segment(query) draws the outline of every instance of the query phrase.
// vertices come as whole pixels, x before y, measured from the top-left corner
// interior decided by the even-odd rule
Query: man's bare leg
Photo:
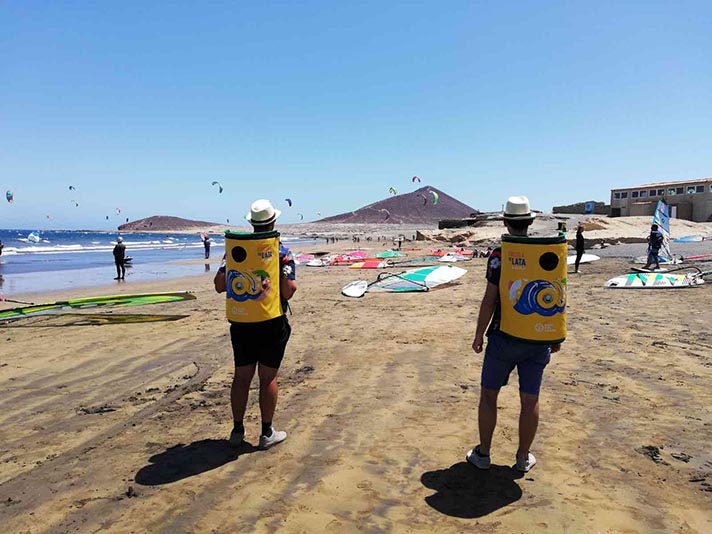
[[[272,422],[277,403],[278,394],[277,375],[279,370],[259,364],[258,372],[260,383],[260,390],[259,401],[262,420],[263,423]]]
[[[519,422],[519,447],[516,454],[518,459],[526,459],[537,430],[539,418],[539,406],[538,395],[536,395],[520,392],[521,408]]]
[[[256,369],[256,364],[251,365],[241,366],[235,368],[235,373],[231,390],[231,404],[234,421],[243,421],[248,401],[250,385]]]
[[[494,430],[496,426],[497,418],[497,398],[500,390],[483,389],[481,391],[478,413],[479,432],[480,436],[479,452],[483,455],[489,455]]]

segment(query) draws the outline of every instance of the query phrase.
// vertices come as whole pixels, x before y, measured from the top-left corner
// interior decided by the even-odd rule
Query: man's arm
[[[224,255],[220,266],[214,278],[214,285],[216,292],[221,293],[226,291],[226,256]]]
[[[473,350],[477,353],[481,353],[483,349],[484,339],[484,335],[493,315],[496,307],[499,291],[498,286],[488,281],[485,294],[481,302],[476,331],[472,346]]]
[[[280,291],[281,297],[285,300],[290,300],[293,296],[297,289],[296,280],[291,280],[287,278],[282,278],[280,282]]]

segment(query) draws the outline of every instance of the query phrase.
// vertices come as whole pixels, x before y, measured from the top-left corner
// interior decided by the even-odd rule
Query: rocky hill
[[[123,224],[117,228],[121,231],[178,231],[191,230],[195,228],[205,228],[214,226],[218,226],[218,223],[202,221],[191,220],[178,217],[168,216],[152,216],[147,218],[141,219]]]
[[[316,222],[327,223],[349,223],[430,224],[436,223],[443,219],[456,219],[469,216],[478,211],[432,186],[424,186],[414,191],[389,197],[356,210],[325,218]],[[433,204],[433,196],[430,191],[436,192],[439,196],[437,204]]]

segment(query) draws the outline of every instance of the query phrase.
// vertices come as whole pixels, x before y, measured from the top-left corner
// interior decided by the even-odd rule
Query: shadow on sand
[[[135,477],[136,483],[147,486],[153,486],[167,484],[215,469],[236,460],[242,455],[257,451],[256,447],[244,441],[240,447],[231,447],[227,440],[206,439],[186,445],[179,444],[149,458],[150,463],[139,470]]]
[[[507,466],[492,465],[489,471],[480,470],[466,462],[460,462],[446,469],[427,472],[421,476],[421,481],[424,486],[437,492],[425,498],[426,503],[436,510],[446,515],[461,518],[477,518],[485,516],[520,499],[523,491],[515,481],[524,475]]]

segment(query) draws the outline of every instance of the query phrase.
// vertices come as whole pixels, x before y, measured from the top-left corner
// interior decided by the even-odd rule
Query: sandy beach
[[[197,300],[111,311],[122,321],[103,325],[79,315],[42,316],[4,325],[0,375],[0,521],[5,532],[548,532],[709,532],[712,528],[712,330],[712,284],[673,292],[604,290],[604,281],[629,269],[624,259],[603,258],[569,279],[568,339],[546,370],[541,399],[541,424],[533,449],[540,463],[524,477],[511,468],[516,450],[518,401],[516,376],[502,392],[490,472],[480,472],[464,461],[465,452],[477,442],[476,411],[482,357],[470,349],[479,302],[485,289],[485,258],[460,264],[470,271],[455,285],[420,294],[368,294],[359,300],[342,297],[339,289],[352,279],[376,277],[376,271],[355,271],[342,267],[298,268],[298,291],[292,303],[292,336],[282,369],[275,426],[290,433],[286,442],[267,452],[256,451],[260,420],[254,392],[248,410],[246,444],[235,450],[226,445],[230,429],[229,390],[233,366],[223,298],[212,290],[212,274],[168,281],[123,284],[120,292],[193,291]],[[77,295],[76,291],[25,297],[46,302]],[[114,294],[115,286],[83,290],[81,296]],[[313,250],[343,251],[354,244],[318,244]],[[362,248],[380,252],[382,243],[360,243]]]

